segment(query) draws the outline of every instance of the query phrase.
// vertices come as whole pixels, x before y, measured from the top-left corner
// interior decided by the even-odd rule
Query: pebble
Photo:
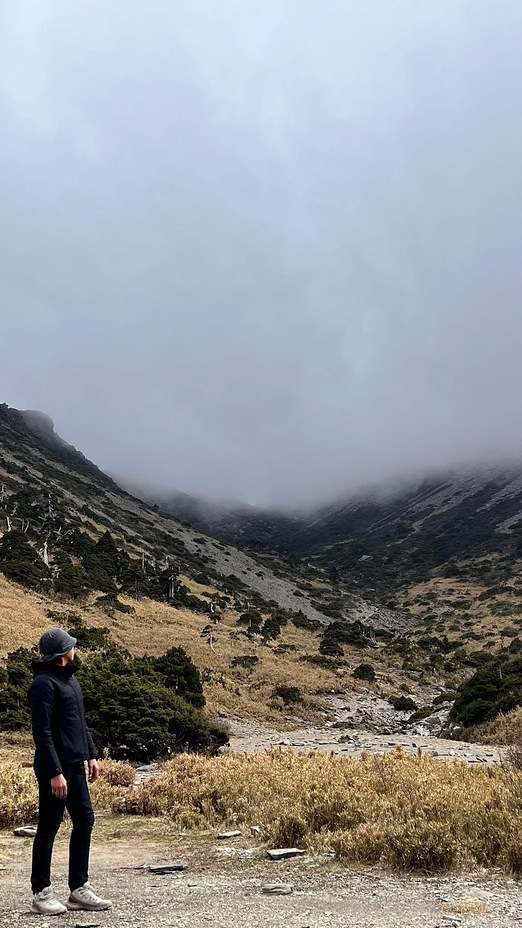
[[[242,832],[238,830],[234,831],[224,832],[218,834],[217,837],[219,839],[223,839],[225,840],[241,836]]]

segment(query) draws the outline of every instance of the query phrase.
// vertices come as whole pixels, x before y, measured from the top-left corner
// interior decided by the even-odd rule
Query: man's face
[[[75,653],[75,648],[73,647],[64,655],[55,661],[54,663],[60,666],[66,666],[74,661]]]

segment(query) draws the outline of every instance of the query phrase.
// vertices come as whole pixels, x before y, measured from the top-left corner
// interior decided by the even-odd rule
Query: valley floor
[[[477,928],[507,928],[522,921],[522,885],[515,880],[487,875],[439,877],[397,876],[373,870],[357,871],[341,870],[330,862],[311,858],[276,863],[247,856],[255,840],[237,839],[224,845],[211,835],[191,840],[185,836],[165,834],[163,822],[138,823],[102,817],[97,828],[92,858],[92,881],[100,893],[113,899],[114,909],[100,913],[69,913],[52,921],[56,928],[98,924],[110,928],[180,928],[206,925],[210,928],[228,928],[235,924],[248,928],[284,926],[288,928],[418,928],[440,928],[459,925]],[[0,874],[0,925],[33,928],[50,920],[30,914],[30,895],[27,881],[30,863],[31,842],[0,833],[0,853],[6,862]],[[54,882],[60,896],[66,896],[67,833],[64,827],[58,840],[55,855]],[[182,873],[160,876],[150,873],[147,866],[182,859],[188,868]],[[294,892],[284,896],[265,895],[262,887],[273,880],[291,883]]]
[[[494,746],[448,740],[426,735],[402,734],[380,735],[370,731],[352,730],[348,732],[332,728],[302,728],[286,732],[278,732],[255,723],[243,722],[233,724],[229,750],[233,752],[257,753],[261,750],[279,746],[298,751],[318,750],[355,757],[359,756],[365,751],[376,754],[384,754],[399,748],[409,753],[418,753],[429,754],[442,760],[460,760],[474,764],[500,763],[502,751]]]

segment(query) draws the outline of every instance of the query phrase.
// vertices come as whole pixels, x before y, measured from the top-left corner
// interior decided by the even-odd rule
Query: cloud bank
[[[22,408],[39,408],[53,416],[58,431],[104,469],[127,478],[213,497],[235,496],[257,503],[293,503],[324,499],[363,483],[465,462],[522,455],[522,307],[522,188],[519,177],[522,154],[522,5],[514,0],[425,0],[350,0],[220,1],[96,0],[80,5],[62,1],[6,0],[0,13],[0,215],[1,400]]]

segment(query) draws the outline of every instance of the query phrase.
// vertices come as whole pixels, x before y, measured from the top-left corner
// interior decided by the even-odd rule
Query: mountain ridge
[[[13,492],[24,483],[46,496],[51,494],[72,512],[78,524],[88,529],[100,531],[109,530],[123,543],[150,556],[159,551],[166,557],[172,556],[184,571],[197,575],[210,572],[222,584],[230,577],[234,577],[238,593],[246,600],[256,595],[275,602],[282,608],[302,612],[308,619],[325,624],[331,623],[331,617],[312,604],[311,597],[300,589],[279,570],[279,565],[262,564],[233,546],[227,547],[211,536],[203,537],[186,523],[159,509],[158,505],[146,503],[134,497],[101,471],[80,452],[56,435],[52,421],[46,414],[13,410],[4,403],[0,408],[0,479],[3,483],[4,508]],[[399,618],[355,595],[346,601],[346,617],[395,627]],[[14,514],[5,511],[5,517],[12,524]]]

